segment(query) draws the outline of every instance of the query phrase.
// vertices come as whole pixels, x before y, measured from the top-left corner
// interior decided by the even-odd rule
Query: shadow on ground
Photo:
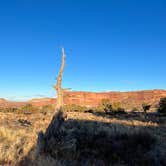
[[[166,124],[166,116],[164,116],[155,112],[146,113],[146,114],[143,112],[130,112],[118,113],[118,112],[107,114],[104,112],[89,112],[92,114],[98,117],[102,117],[111,118],[115,118],[121,120],[136,120],[142,122],[149,122],[156,123],[160,125]]]
[[[101,122],[95,121],[83,120],[69,119],[65,120],[66,116],[62,112],[58,112],[53,118],[47,129],[45,133],[39,132],[37,144],[29,153],[18,165],[21,166],[39,166],[37,165],[44,166],[71,166],[107,166],[112,165],[145,166],[159,166],[166,165],[165,157],[166,155],[162,139],[162,137],[157,136],[156,130],[161,130],[156,126],[147,127],[143,126],[133,126],[124,124],[108,123]]]

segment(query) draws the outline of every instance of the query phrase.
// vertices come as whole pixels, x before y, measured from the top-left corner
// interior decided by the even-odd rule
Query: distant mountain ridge
[[[27,104],[32,104],[32,105],[37,107],[41,107],[45,105],[52,104],[56,102],[56,99],[54,98],[45,98],[33,99],[29,101],[22,102],[14,101],[9,101],[5,99],[1,98],[0,99],[0,107],[21,107]]]
[[[157,104],[162,97],[166,97],[166,90],[141,90],[143,91],[138,91],[120,92],[116,91],[110,92],[95,92],[75,91],[65,91],[64,94],[64,103],[67,104],[74,104],[90,106],[94,106],[98,105],[101,101],[103,99],[109,99],[111,103],[120,102],[126,108],[139,107],[143,103],[145,103],[153,105]],[[25,102],[18,102],[8,101],[2,98],[0,98],[0,107],[19,107],[23,106],[27,104],[31,104],[35,106],[40,107],[45,106],[43,105],[53,104],[56,102],[56,98],[43,98],[33,99],[29,101]]]

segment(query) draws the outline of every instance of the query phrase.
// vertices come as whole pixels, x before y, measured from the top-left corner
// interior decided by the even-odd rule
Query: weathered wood
[[[63,106],[63,90],[61,86],[62,82],[62,77],[65,65],[65,55],[64,48],[62,48],[62,61],[61,66],[58,77],[57,78],[56,86],[54,86],[55,91],[56,89],[57,94],[57,98],[55,111],[61,110],[61,109]]]

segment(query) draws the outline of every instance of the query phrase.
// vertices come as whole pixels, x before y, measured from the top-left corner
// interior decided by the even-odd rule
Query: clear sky
[[[25,100],[36,97],[51,97],[56,95],[52,87],[55,83],[55,79],[60,66],[61,54],[61,47],[64,46],[66,53],[66,66],[63,79],[63,87],[70,88],[74,90],[89,91],[128,91],[148,89],[166,89],[166,0],[0,0],[0,97],[12,100]]]

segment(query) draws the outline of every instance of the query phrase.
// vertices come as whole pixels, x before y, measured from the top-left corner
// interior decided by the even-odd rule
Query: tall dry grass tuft
[[[24,130],[18,129],[15,130],[4,127],[0,127],[0,165],[10,164],[14,165],[18,162],[24,157],[27,155],[34,145],[35,138],[34,135],[28,133]]]

